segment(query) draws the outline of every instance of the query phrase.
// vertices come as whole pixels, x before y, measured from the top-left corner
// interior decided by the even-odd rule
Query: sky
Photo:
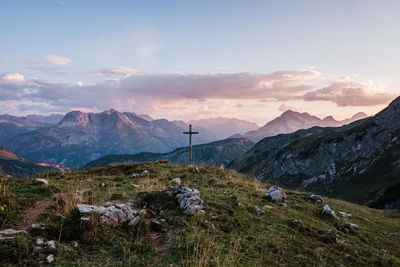
[[[184,120],[212,117],[234,117],[264,124],[288,109],[309,113],[322,117],[332,115],[337,119],[344,119],[361,110],[372,116],[400,94],[400,30],[400,1],[338,0],[222,1],[167,1],[37,0],[33,1],[3,0],[0,4],[0,112],[14,115],[64,113],[74,110],[97,112],[112,108],[122,111],[145,113],[157,118]]]

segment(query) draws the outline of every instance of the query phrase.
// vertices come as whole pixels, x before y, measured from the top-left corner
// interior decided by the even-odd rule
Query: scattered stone
[[[253,208],[255,213],[258,215],[261,215],[265,213],[264,211],[257,206],[253,206],[255,207]]]
[[[130,220],[128,224],[129,226],[133,226],[137,224],[140,220],[140,217],[138,216]]]
[[[287,208],[287,204],[283,202],[279,204],[281,205],[280,206],[285,208],[286,206]]]
[[[143,216],[145,216],[147,213],[146,209],[143,209],[139,211],[139,214]]]
[[[346,244],[346,240],[344,240],[340,238],[336,237],[336,243],[341,244]]]
[[[178,201],[180,208],[184,211],[182,212],[188,215],[199,215],[204,213],[205,211],[203,210],[204,204],[203,200],[201,200],[200,195],[200,193],[198,189],[186,187],[184,186],[179,186],[179,187],[171,189],[166,192],[169,196],[175,197]]]
[[[105,187],[105,184],[103,183],[101,183],[101,187]]]
[[[321,214],[324,216],[329,216],[337,219],[338,218],[334,210],[333,210],[329,207],[330,206],[326,204],[326,206],[325,204],[322,208]]]
[[[199,167],[198,169],[197,165],[188,165],[188,166],[193,172],[198,173],[200,172]]]
[[[322,196],[314,194],[311,194],[309,198],[315,202],[318,203],[322,203],[323,201],[323,200]]]
[[[76,248],[77,248],[79,244],[78,241],[71,241],[70,243],[71,247]]]
[[[141,186],[137,184],[132,184],[133,187],[138,188]]]
[[[181,186],[181,180],[178,176],[177,178],[173,178],[172,181],[172,183],[179,186],[180,184]]]
[[[148,170],[144,170],[141,175],[143,177],[148,175],[149,173],[149,171]]]
[[[237,207],[243,208],[245,206],[240,202],[239,201],[237,205],[239,206]]]
[[[275,207],[268,205],[264,205],[263,208],[268,209],[272,209]]]
[[[339,211],[338,214],[342,215],[344,217],[352,217],[352,213],[348,213],[341,211]]]
[[[54,240],[50,240],[52,241],[49,241],[45,243],[47,250],[51,251],[56,249],[55,241]]]
[[[302,221],[298,219],[295,219],[291,221],[291,224],[295,225],[299,225],[303,222]]]
[[[388,253],[388,251],[384,249],[382,249],[380,250],[384,253]]]
[[[42,239],[38,238],[35,243],[38,245],[42,245],[44,242]]]
[[[286,197],[286,194],[283,189],[278,186],[273,186],[269,188],[265,195],[265,197],[269,200],[273,202],[277,202],[284,201]]]
[[[46,185],[48,185],[48,180],[40,178],[37,178],[35,181],[38,183]]]
[[[351,255],[347,253],[345,256],[345,258],[350,258],[351,256]]]
[[[346,229],[351,230],[358,229],[358,225],[353,223],[347,223],[345,226]]]
[[[54,255],[52,254],[48,255],[46,258],[46,262],[49,263],[53,262],[54,260]]]
[[[131,178],[135,178],[136,177],[140,175],[136,173],[135,174],[134,172],[131,176]]]

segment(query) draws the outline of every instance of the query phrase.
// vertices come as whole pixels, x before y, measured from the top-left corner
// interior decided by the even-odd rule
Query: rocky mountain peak
[[[72,111],[68,113],[67,113],[57,126],[58,127],[74,127],[76,126],[85,127],[88,125],[89,121],[89,113],[85,113],[80,111]]]

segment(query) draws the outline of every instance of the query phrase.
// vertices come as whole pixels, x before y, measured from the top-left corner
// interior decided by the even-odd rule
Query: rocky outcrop
[[[335,211],[330,208],[329,205],[324,205],[322,208],[321,215],[324,216],[333,218],[338,219],[337,215],[336,215]]]
[[[115,226],[128,222],[129,225],[133,225],[137,223],[137,216],[138,212],[136,210],[132,210],[130,206],[126,204],[118,204],[112,205],[106,204],[103,206],[98,206],[82,204],[77,204],[76,208],[82,215],[86,215],[90,213],[96,213],[100,214],[100,221],[104,224],[108,225]],[[82,217],[82,221],[88,220],[88,217]]]
[[[203,210],[204,206],[204,202],[201,199],[199,190],[196,189],[183,186],[179,186],[179,187],[171,189],[166,192],[168,195],[176,198],[178,202],[180,207],[185,214],[190,215],[200,215],[204,213],[205,211]]]

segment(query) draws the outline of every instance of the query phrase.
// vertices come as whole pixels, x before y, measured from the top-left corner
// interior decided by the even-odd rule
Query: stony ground
[[[44,264],[54,265],[111,266],[261,266],[269,265],[297,266],[400,266],[400,215],[398,211],[376,210],[338,200],[324,198],[322,203],[310,198],[310,194],[286,190],[286,197],[284,201],[273,202],[264,195],[271,186],[233,171],[203,166],[197,171],[187,166],[160,162],[137,164],[49,174],[40,176],[49,182],[47,186],[34,180],[39,177],[23,179],[1,178],[0,208],[0,265],[17,265],[38,266]],[[91,205],[100,212],[81,213],[76,208],[78,204]],[[337,218],[329,215],[323,216],[321,212],[324,205],[335,211]],[[168,195],[166,190],[179,187],[179,182],[188,188],[197,190],[176,190]],[[183,196],[177,194],[189,191],[195,193]],[[7,229],[22,230],[15,233]]]

